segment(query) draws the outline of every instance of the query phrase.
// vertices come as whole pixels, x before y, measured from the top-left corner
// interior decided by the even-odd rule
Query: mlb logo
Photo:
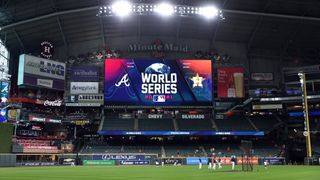
[[[165,102],[166,98],[165,99],[165,95],[154,95],[153,98],[153,102]]]

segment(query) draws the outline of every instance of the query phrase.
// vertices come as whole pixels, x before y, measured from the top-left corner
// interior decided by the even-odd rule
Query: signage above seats
[[[93,81],[99,81],[99,67],[95,66],[76,66],[71,68],[70,76],[70,80],[73,81],[84,81],[88,82]]]
[[[172,118],[172,114],[138,114],[138,119],[168,119]]]
[[[244,96],[244,69],[242,68],[218,68],[218,93],[218,97],[221,98],[243,98]]]
[[[51,89],[64,90],[64,86],[65,74],[66,67],[65,63],[49,60],[33,56],[24,54],[22,54],[19,58],[18,86],[19,85],[28,85],[42,87],[50,88]]]
[[[188,53],[190,48],[188,45],[184,44],[165,43],[163,43],[160,39],[156,39],[153,43],[147,44],[129,44],[128,47],[128,51],[131,52],[151,52],[151,56],[155,58],[163,58],[165,57],[167,52],[171,52]]]
[[[183,119],[210,119],[210,115],[208,114],[179,114],[178,118]]]
[[[71,82],[70,85],[70,94],[98,94],[99,90],[99,83],[97,82]]]

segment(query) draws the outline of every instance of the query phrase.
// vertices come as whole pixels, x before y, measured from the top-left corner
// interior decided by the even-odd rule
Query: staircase
[[[215,122],[214,119],[210,119],[210,121],[212,124],[212,128],[217,131],[218,131],[218,127]]]
[[[132,128],[136,131],[138,131],[139,127],[139,122],[138,118],[135,118],[134,121],[134,128]]]
[[[98,131],[101,131],[103,127],[104,121],[105,120],[104,111],[102,111],[101,116],[101,121],[99,126]]]
[[[238,108],[240,108],[244,107],[248,104],[252,102],[254,99],[252,98],[250,98],[246,100],[241,104],[236,105],[229,109],[228,111],[232,111]]]
[[[176,118],[172,118],[174,129],[175,131],[179,131],[178,123],[177,122]]]
[[[272,115],[280,122],[278,123],[283,123],[283,122],[279,116],[275,114]]]
[[[278,122],[280,123],[275,124],[273,127],[266,131],[265,130],[265,134],[267,134],[278,128],[279,126],[283,124],[283,122]]]
[[[204,147],[203,146],[199,146],[199,148],[203,153],[205,156],[205,157],[209,157],[208,156],[207,152],[206,152]]]
[[[256,130],[254,131],[259,131],[259,130],[256,126],[251,120],[249,117],[245,116],[245,117],[253,128]]]
[[[162,157],[166,157],[166,154],[164,146],[162,144],[161,149],[161,153]]]

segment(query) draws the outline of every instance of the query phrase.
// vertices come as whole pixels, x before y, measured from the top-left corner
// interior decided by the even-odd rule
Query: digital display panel
[[[104,89],[104,95],[105,105],[132,105],[155,106],[166,106],[189,105],[199,105],[208,106],[212,105],[212,65],[211,60],[171,60],[149,59],[105,59],[105,66]]]

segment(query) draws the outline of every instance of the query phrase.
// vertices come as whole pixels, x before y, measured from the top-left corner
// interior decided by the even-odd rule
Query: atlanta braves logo
[[[121,79],[120,81],[115,84],[115,86],[119,87],[120,86],[123,84],[127,87],[131,86],[130,85],[130,82],[128,76],[128,74],[125,74]]]

